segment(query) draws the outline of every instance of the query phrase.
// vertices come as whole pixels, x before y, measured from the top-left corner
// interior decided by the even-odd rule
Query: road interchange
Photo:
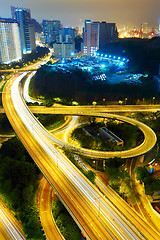
[[[65,158],[62,153],[57,150],[43,132],[44,130],[39,124],[25,105],[20,96],[16,79],[13,79],[16,84],[10,82],[5,86],[5,90],[3,96],[3,102],[6,113],[14,129],[24,145],[50,184],[56,191],[58,195],[80,227],[88,237],[90,239],[156,239],[160,237],[159,233],[152,229],[142,218],[135,226],[114,208],[96,188]],[[101,214],[99,218],[99,198],[101,203]]]

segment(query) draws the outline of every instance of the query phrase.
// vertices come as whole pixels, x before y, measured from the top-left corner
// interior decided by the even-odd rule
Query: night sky
[[[80,26],[80,20],[83,24],[84,19],[99,20],[103,20],[109,22],[116,22],[118,26],[121,25],[127,25],[131,24],[136,25],[147,22],[151,25],[158,25],[160,22],[160,0],[1,0],[0,9],[0,17],[11,17],[10,6],[29,8],[31,9],[31,16],[41,23],[41,19],[58,19],[63,23],[64,27],[71,26]]]

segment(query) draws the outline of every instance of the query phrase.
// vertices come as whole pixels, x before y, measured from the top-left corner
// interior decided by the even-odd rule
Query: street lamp
[[[155,97],[153,97],[153,104],[155,104]]]

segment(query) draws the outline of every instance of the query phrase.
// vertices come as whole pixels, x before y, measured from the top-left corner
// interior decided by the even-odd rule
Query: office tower
[[[84,35],[83,52],[84,56],[92,56],[94,53],[95,52],[99,49],[99,22],[91,22],[90,20],[86,20],[85,23],[83,37]]]
[[[110,23],[102,22],[100,23],[99,34],[99,49],[103,51],[108,43],[116,42],[118,39],[118,33],[117,28],[115,23]]]
[[[63,28],[59,30],[59,34],[56,39],[57,42],[62,43],[62,42],[69,43],[74,43],[74,41],[76,34],[76,30],[71,28]]]
[[[19,26],[19,28],[21,43],[22,53],[25,54],[31,53],[31,52],[36,50],[35,39],[35,34],[34,25],[30,23],[31,19],[30,9],[26,9],[20,8],[11,7],[12,15],[16,20]]]
[[[21,46],[20,41],[19,28],[17,23],[12,19],[0,18],[0,62],[3,64],[8,64],[12,62],[21,60],[22,58]]]
[[[44,38],[44,42],[47,43],[47,44],[55,41],[57,36],[59,35],[59,31],[61,27],[61,22],[58,20],[43,20],[42,23]]]
[[[94,55],[94,51],[95,52],[100,49],[100,50],[104,50],[107,44],[109,43],[116,42],[118,39],[118,35],[117,28],[115,23],[97,22],[91,22],[90,20],[86,20],[83,34],[84,43],[83,44],[83,52],[84,56],[90,56]]]
[[[15,11],[18,9],[22,9],[18,7],[11,6],[10,9],[11,7],[11,13],[12,19],[15,19],[16,21],[16,15]],[[31,16],[31,12],[30,9],[24,9],[30,14]]]
[[[73,43],[54,43],[53,46],[54,51],[53,56],[56,58],[69,58],[73,57],[73,56],[75,49],[75,44]]]

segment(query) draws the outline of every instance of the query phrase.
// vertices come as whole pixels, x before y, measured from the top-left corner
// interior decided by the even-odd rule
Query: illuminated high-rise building
[[[56,42],[63,43],[61,42],[70,43],[74,43],[74,41],[76,34],[76,30],[71,28],[63,28],[59,30],[59,34],[56,39]]]
[[[23,9],[21,8],[12,6],[10,7],[11,9],[11,13],[12,19],[16,20],[16,15],[15,11],[18,9]],[[30,14],[31,16],[31,12],[30,9],[24,9]]]
[[[97,22],[91,22],[90,20],[86,20],[85,23],[83,35],[84,42],[83,45],[83,52],[84,56],[91,56],[95,54],[93,53],[100,49],[101,50],[103,50],[108,43],[115,42],[118,40],[118,33],[117,28],[115,23]]]
[[[74,56],[75,46],[75,44],[73,43],[54,43],[53,46],[54,51],[53,56],[56,58],[70,58]]]
[[[19,26],[19,28],[21,43],[22,53],[25,54],[31,53],[31,52],[36,50],[35,40],[35,36],[34,25],[30,23],[31,19],[30,9],[26,9],[20,8],[11,7],[12,17],[14,17],[16,20]]]
[[[61,27],[61,22],[58,20],[43,20],[42,23],[44,38],[44,42],[47,43],[47,44],[55,41],[57,36],[59,35],[59,31]]]
[[[99,49],[101,50],[105,50],[106,45],[109,43],[116,42],[118,39],[118,33],[117,28],[115,23],[110,23],[102,22],[100,23],[99,34]]]
[[[94,53],[95,52],[99,49],[99,22],[91,22],[90,20],[86,20],[85,23],[83,36],[84,38],[83,48],[83,52],[84,56],[92,56]]]
[[[8,64],[12,62],[21,60],[22,58],[21,46],[20,41],[19,28],[17,23],[12,19],[0,18],[0,63],[4,64]]]

